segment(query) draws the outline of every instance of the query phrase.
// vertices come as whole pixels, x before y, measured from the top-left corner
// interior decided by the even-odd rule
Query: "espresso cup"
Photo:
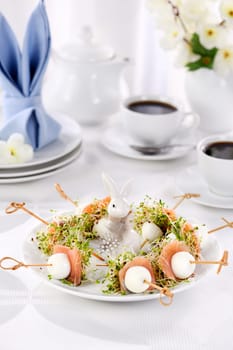
[[[206,182],[208,186],[210,191],[218,195],[222,196],[229,197],[233,196],[233,135],[214,135],[205,138],[200,141],[197,147],[198,160],[198,164],[200,172],[203,178]]]
[[[153,95],[142,95],[140,96],[135,96],[127,98],[123,103],[122,108],[122,118],[124,127],[128,135],[135,144],[146,146],[164,146],[170,143],[174,137],[175,137],[190,129],[195,128],[199,125],[199,118],[196,114],[184,111],[182,104],[173,98]]]

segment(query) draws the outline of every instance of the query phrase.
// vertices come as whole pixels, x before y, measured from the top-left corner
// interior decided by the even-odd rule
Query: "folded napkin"
[[[58,137],[61,127],[59,123],[46,113],[42,105],[41,98],[41,88],[43,76],[47,65],[50,49],[50,33],[48,19],[43,1],[40,2],[32,14],[29,20],[24,40],[22,52],[20,50],[15,36],[7,21],[1,13],[0,16],[0,84],[4,91],[3,102],[3,124],[0,130],[0,139],[7,140],[12,133],[17,132],[23,134],[27,143],[31,144],[34,149],[39,149],[52,142]]]

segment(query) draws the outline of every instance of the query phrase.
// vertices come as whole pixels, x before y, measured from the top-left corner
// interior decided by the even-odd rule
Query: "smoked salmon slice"
[[[140,266],[144,267],[149,270],[149,271],[151,275],[151,282],[154,283],[155,283],[155,277],[153,269],[150,261],[147,259],[143,257],[135,257],[133,260],[125,264],[125,265],[119,272],[119,279],[121,291],[127,291],[127,290],[124,283],[126,273],[128,269],[134,266]],[[154,289],[153,288],[153,287],[149,287],[148,290]]]
[[[161,269],[167,277],[171,279],[176,280],[176,278],[172,270],[171,266],[171,262],[172,256],[178,252],[180,252],[184,251],[189,252],[189,249],[185,243],[180,241],[179,241],[176,240],[169,243],[163,248],[159,258],[158,261],[159,265]]]
[[[71,271],[68,280],[72,282],[75,286],[80,285],[81,281],[82,273],[82,262],[81,255],[80,251],[76,248],[71,249],[71,248],[61,245],[55,245],[54,248],[53,252],[54,254],[59,253],[63,253],[67,255],[70,262],[71,267]]]

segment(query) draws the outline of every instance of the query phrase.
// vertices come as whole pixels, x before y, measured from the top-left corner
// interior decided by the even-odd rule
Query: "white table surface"
[[[20,269],[14,272],[0,271],[0,350],[38,350],[51,348],[56,350],[65,349],[111,349],[144,350],[148,349],[169,350],[204,350],[233,349],[233,263],[232,259],[233,241],[233,229],[226,229],[215,234],[223,250],[228,249],[230,253],[230,266],[223,269],[219,277],[213,272],[194,287],[175,295],[173,303],[170,307],[162,307],[157,300],[134,303],[108,303],[85,300],[74,296],[66,295],[44,284],[29,270]],[[49,209],[71,209],[70,204],[63,201],[54,189],[54,183],[58,182],[74,199],[86,197],[101,197],[107,195],[100,178],[103,171],[111,175],[120,186],[131,177],[133,181],[129,201],[136,197],[143,198],[145,194],[162,198],[171,205],[175,203],[173,196],[180,193],[175,186],[174,178],[187,167],[196,163],[195,151],[182,159],[156,162],[131,160],[113,154],[101,146],[102,128],[85,128],[83,151],[79,159],[62,172],[47,178],[33,182],[0,186],[0,258],[7,255],[22,258],[21,246],[30,226],[29,218],[25,214],[4,215],[3,211],[9,201],[25,201],[28,207],[33,208],[42,215],[49,216]],[[179,209],[180,214],[187,217],[196,217],[211,228],[221,225],[221,216],[233,220],[233,210],[216,209],[195,204],[189,200],[182,204]]]

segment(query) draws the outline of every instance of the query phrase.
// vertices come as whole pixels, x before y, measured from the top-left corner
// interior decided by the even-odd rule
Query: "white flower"
[[[160,43],[163,48],[169,50],[174,48],[182,41],[184,37],[184,33],[183,29],[180,25],[179,22],[171,21],[173,22],[170,22],[167,28],[166,32],[164,32],[163,36],[161,39]]]
[[[176,22],[178,21],[176,16],[174,12],[175,10],[175,6],[179,3],[180,5],[180,0],[172,1],[172,4],[170,3],[166,0],[150,0],[148,3],[148,7],[155,17],[155,26],[161,29],[166,31],[167,27],[167,23]]]
[[[176,64],[185,66],[189,63],[201,60],[198,64],[193,66],[193,70],[206,67],[208,60],[211,65],[213,60],[213,69],[219,73],[225,75],[232,71],[232,55],[233,35],[233,0],[148,0],[150,3],[150,9],[154,15],[155,23],[162,31],[162,38],[160,43],[163,48],[168,49],[175,49],[179,52],[176,58]],[[213,57],[215,53],[213,50],[212,55],[198,47],[198,42],[193,34],[198,34],[200,42],[204,48],[209,49],[216,48],[217,56]],[[198,52],[198,55],[194,54],[192,50]]]
[[[232,23],[233,23],[233,1],[231,0],[223,0],[220,5],[220,12],[222,16],[223,19]]]
[[[203,46],[208,49],[211,49],[215,47],[219,47],[222,46],[225,41],[226,35],[226,33],[223,27],[218,25],[219,26],[212,24],[204,24],[199,27],[198,31],[197,31],[200,37],[200,41]]]
[[[223,76],[226,76],[230,74],[233,70],[233,46],[229,47],[226,47],[218,50],[214,62],[214,70],[218,73]]]
[[[30,161],[33,157],[33,149],[31,145],[27,144],[24,143],[24,136],[18,133],[13,133],[6,142],[4,141],[0,141],[0,164],[7,164],[24,163]]]
[[[147,2],[147,6],[149,10],[153,12],[154,11],[155,11],[165,4],[167,4],[167,1],[163,0],[148,0]]]
[[[180,13],[183,20],[187,22],[187,25],[189,21],[196,21],[198,22],[204,18],[208,12],[207,11],[207,4],[205,0],[183,0],[182,6],[180,6]]]
[[[166,30],[167,26],[167,23],[174,21],[175,18],[171,8],[172,7],[167,4],[169,3],[164,3],[163,5],[159,6],[157,5],[156,11],[155,8],[152,12],[155,18],[154,22],[155,26],[159,29]]]
[[[181,67],[187,64],[188,63],[196,61],[200,58],[200,56],[193,53],[190,45],[184,41],[183,41],[178,45],[177,50],[177,55],[175,60],[175,64],[177,67]]]
[[[147,6],[150,11],[154,12],[158,12],[158,10],[165,9],[163,8],[170,9],[171,14],[172,12],[172,7],[175,6],[180,6],[182,1],[180,0],[172,0],[169,4],[169,1],[167,0],[148,0],[147,2]]]

